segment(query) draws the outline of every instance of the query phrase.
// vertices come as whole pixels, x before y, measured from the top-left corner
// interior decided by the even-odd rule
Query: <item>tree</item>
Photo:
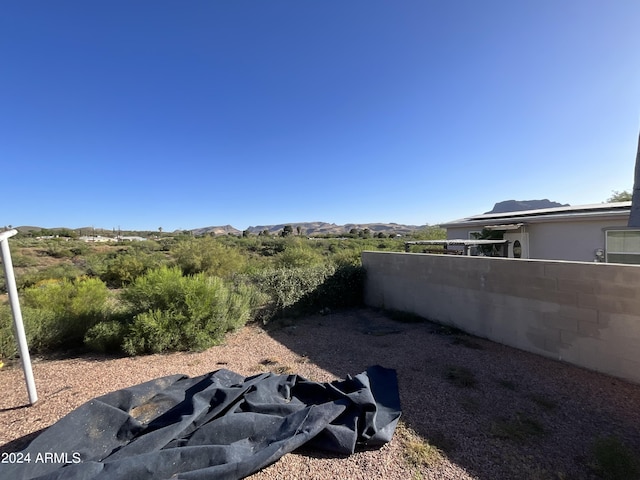
[[[370,230],[371,229],[366,228],[365,229],[358,232],[358,236],[361,238],[369,238],[371,233]]]
[[[639,135],[638,142],[638,146],[635,165],[635,170],[633,190],[631,211],[628,222],[628,227],[640,227],[640,133]]]
[[[612,195],[607,199],[607,203],[618,202],[631,201],[632,199],[632,193],[626,190],[622,191],[614,191],[616,190],[612,191]]]
[[[301,227],[299,226],[296,227],[297,235],[300,236],[301,234]]]
[[[290,225],[285,225],[281,234],[282,237],[286,237],[292,234],[293,232],[293,227]]]

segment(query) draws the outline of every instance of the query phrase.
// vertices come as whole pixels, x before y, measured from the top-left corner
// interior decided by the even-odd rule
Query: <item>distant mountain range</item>
[[[286,225],[291,225],[295,234],[300,227],[300,233],[304,235],[342,234],[354,229],[360,230],[369,229],[372,234],[382,232],[386,234],[393,233],[404,234],[413,232],[427,227],[424,225],[420,226],[414,225],[407,225],[392,223],[375,223],[359,224],[351,223],[342,225],[338,225],[334,223],[320,222],[293,222],[281,224],[252,226],[246,229],[251,234],[257,234],[266,230],[271,234],[276,234],[282,231]],[[231,234],[238,235],[243,233],[229,224],[224,226],[216,226],[206,227],[190,230],[195,235],[212,234],[216,235],[227,234]]]
[[[319,222],[297,222],[269,225],[252,226],[247,228],[248,233],[255,235],[266,230],[272,235],[280,233],[286,225],[291,225],[296,235],[299,227],[301,235],[337,235],[349,233],[352,229],[360,230],[369,229],[372,234],[381,233],[388,234],[392,233],[401,234],[407,234],[427,227],[427,225],[408,225],[393,223],[366,223],[362,224],[350,223],[342,225],[317,221]],[[509,212],[568,206],[568,204],[563,204],[545,199],[540,200],[509,200],[497,202],[492,209],[484,214]],[[241,235],[242,231],[230,225],[213,226],[198,228],[190,230],[192,234],[197,236],[206,234],[221,235]],[[90,227],[85,227],[72,230],[87,235],[95,234],[106,235],[115,235],[116,231]],[[16,227],[20,232],[39,231],[41,227],[29,226]],[[51,230],[62,230],[60,229],[47,229]],[[135,232],[144,233],[139,231]]]
[[[266,230],[272,235],[278,235],[287,224],[292,226],[295,235],[300,227],[300,235],[336,235],[345,234],[353,229],[360,230],[369,229],[372,234],[381,232],[385,234],[407,234],[427,227],[427,225],[420,226],[391,223],[373,223],[359,224],[351,223],[343,225],[338,225],[334,223],[320,222],[292,222],[283,224],[251,226],[247,228],[248,233],[256,235]],[[193,229],[189,231],[195,236],[206,235],[242,235],[242,231],[230,225],[212,226]],[[70,230],[82,235],[92,235],[115,236],[119,231],[90,227],[86,227],[74,229],[68,229],[64,227],[44,229],[49,231]],[[27,233],[31,232],[37,234],[43,229],[37,226],[21,226],[15,228],[22,233]],[[135,233],[139,234],[150,233],[136,230]],[[132,231],[123,231],[122,234],[128,234]],[[151,233],[159,233],[155,231]]]
[[[497,213],[503,213],[519,211],[542,209],[558,207],[569,206],[569,204],[563,204],[545,199],[540,200],[509,200],[498,202],[494,205],[493,209],[484,214]]]

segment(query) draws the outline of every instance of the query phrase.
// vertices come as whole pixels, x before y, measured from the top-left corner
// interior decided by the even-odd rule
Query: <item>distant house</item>
[[[520,258],[640,264],[640,236],[637,229],[628,229],[627,224],[632,202],[619,202],[590,205],[557,207],[533,210],[477,215],[441,224],[447,231],[447,240],[465,240],[486,237],[487,232],[502,233],[502,238],[507,241],[507,257]]]
[[[77,239],[86,242],[109,242],[115,240],[112,238],[108,237],[104,237],[100,235],[94,235],[90,236],[81,236]]]
[[[123,236],[119,235],[115,237],[117,241],[146,241],[147,239],[143,237],[139,236]]]

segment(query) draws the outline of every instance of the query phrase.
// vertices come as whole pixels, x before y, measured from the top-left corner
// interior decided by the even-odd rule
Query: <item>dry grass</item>
[[[440,449],[431,444],[402,422],[400,422],[396,431],[396,435],[398,435],[402,444],[405,457],[409,464],[416,468],[429,467],[434,467],[438,464],[444,461],[445,457]]]
[[[459,366],[452,365],[447,367],[445,371],[445,378],[455,385],[460,387],[467,388],[472,388],[476,386],[476,380],[475,376],[471,370],[467,368]]]
[[[517,413],[513,418],[505,419],[499,419],[493,422],[490,430],[491,434],[498,438],[523,442],[537,436],[543,435],[545,431],[541,422],[534,417]]]

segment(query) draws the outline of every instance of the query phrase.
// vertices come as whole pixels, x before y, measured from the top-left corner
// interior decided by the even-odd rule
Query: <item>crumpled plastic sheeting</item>
[[[182,375],[169,376],[113,392],[87,402],[41,433],[21,454],[29,454],[30,463],[0,465],[0,478],[61,480],[90,479],[236,479],[243,478],[278,460],[283,455],[303,445],[342,454],[350,454],[359,446],[380,446],[391,439],[401,413],[395,370],[374,366],[359,375],[330,383],[311,382],[299,376],[265,373],[246,378],[224,369],[193,378]],[[56,460],[68,463],[36,462],[46,451],[67,456]]]

